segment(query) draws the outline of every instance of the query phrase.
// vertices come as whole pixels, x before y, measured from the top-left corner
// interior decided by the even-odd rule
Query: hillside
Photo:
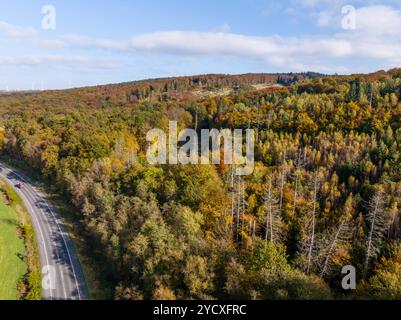
[[[320,299],[337,298],[358,299],[401,299],[401,215],[401,70],[389,70],[366,75],[326,76],[315,74],[253,74],[236,76],[212,75],[153,80],[68,90],[0,95],[1,126],[6,130],[0,144],[3,154],[23,162],[69,200],[84,231],[89,250],[98,261],[100,282],[112,292],[115,299]],[[250,176],[233,177],[230,165],[149,165],[146,159],[146,133],[155,127],[167,130],[169,121],[176,120],[180,128],[204,129],[208,128],[255,129],[255,169]],[[341,287],[342,269],[346,265],[354,266],[357,273],[357,290],[346,291]]]
[[[164,101],[188,102],[198,98],[213,96],[227,95],[231,93],[240,91],[257,90],[277,85],[282,86],[286,86],[292,83],[302,80],[315,78],[323,75],[312,73],[295,74],[291,73],[289,74],[255,74],[233,75],[205,75],[195,76],[145,80],[126,83],[106,85],[65,90],[48,91],[42,92],[35,91],[31,92],[9,93],[0,93],[0,104],[4,106],[7,105],[25,103],[45,105],[59,104],[73,104],[79,103],[79,105],[92,107],[113,106],[121,106],[134,105],[140,101],[147,101],[153,103]]]

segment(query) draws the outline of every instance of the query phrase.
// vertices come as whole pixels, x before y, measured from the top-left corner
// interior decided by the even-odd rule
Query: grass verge
[[[37,243],[29,214],[23,205],[22,201],[16,193],[7,183],[0,179],[0,284],[0,299],[9,300],[39,300],[42,298],[41,291],[41,284],[40,263]]]

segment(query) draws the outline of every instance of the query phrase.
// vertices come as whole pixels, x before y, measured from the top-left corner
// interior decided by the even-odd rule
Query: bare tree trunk
[[[304,148],[303,154],[300,152],[295,161],[295,185],[294,196],[293,211],[293,215],[295,215],[296,211],[296,202],[297,198],[298,188],[300,177],[301,171],[299,170],[304,167],[306,160],[306,149]]]
[[[379,200],[377,197],[374,201],[374,210],[372,216],[369,234],[368,239],[367,249],[364,266],[364,277],[366,277],[369,265],[369,262],[371,254],[372,247],[373,235],[375,227],[376,219],[378,211]]]
[[[293,215],[295,215],[296,209],[296,204],[297,196],[298,186],[299,174],[299,170],[297,167],[296,172],[295,186],[294,193],[293,210]]]
[[[270,219],[270,240],[273,244],[274,241],[274,237],[273,224],[273,217],[272,208],[270,204],[270,211],[269,215]]]
[[[320,277],[323,278],[327,271],[327,268],[334,250],[340,235],[343,227],[345,223],[345,221],[342,221],[340,225],[332,242],[331,243],[330,248],[325,260],[322,270],[320,274]]]
[[[236,238],[238,243],[239,238],[239,234],[240,218],[240,205],[241,197],[240,199],[241,185],[241,180],[239,177],[238,182],[237,199],[237,210],[236,233]]]
[[[309,274],[312,260],[312,253],[314,245],[315,239],[315,221],[316,211],[317,195],[318,175],[317,171],[316,173],[315,171],[314,188],[314,196],[313,205],[312,218],[311,235],[308,252],[308,257],[307,274]]]
[[[286,176],[285,166],[286,160],[286,149],[285,147],[284,151],[282,167],[281,183],[280,198],[279,210],[281,211],[282,210],[283,200],[283,195]]]
[[[270,240],[272,243],[273,239],[273,222],[272,193],[272,181],[270,176],[269,178],[269,182],[268,186],[267,199],[268,203],[267,204],[266,223],[265,240],[267,241],[269,237],[269,230],[270,232]]]
[[[235,169],[231,168],[231,213],[232,223],[231,227],[234,232],[234,226],[235,220],[234,222],[235,198],[234,181],[234,170]]]
[[[268,238],[268,233],[270,229],[270,241],[272,241],[273,237],[273,229],[272,222],[273,224],[272,217],[272,200],[271,202],[272,196],[272,184],[271,177],[269,177],[268,190],[268,205],[266,218],[266,222],[265,239],[267,242]]]

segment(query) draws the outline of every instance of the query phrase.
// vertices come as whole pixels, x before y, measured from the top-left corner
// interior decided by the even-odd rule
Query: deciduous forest
[[[152,80],[71,90],[0,94],[0,149],[3,154],[26,164],[65,197],[76,212],[76,218],[85,231],[85,240],[99,263],[98,270],[113,293],[114,299],[401,299],[401,70],[389,70],[366,75],[328,76],[313,73],[295,74],[251,74],[239,76],[213,75]],[[256,133],[255,169],[252,175],[241,177],[232,174],[233,168],[227,165],[148,165],[146,158],[146,133],[153,128],[167,129],[169,120],[178,121],[179,128],[206,129],[254,129]],[[355,266],[357,273],[357,290],[343,291],[341,269],[347,265]]]

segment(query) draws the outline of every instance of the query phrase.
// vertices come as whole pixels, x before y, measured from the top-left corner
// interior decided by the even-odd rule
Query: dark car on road
[[[17,188],[22,189],[23,189],[24,185],[24,182],[18,182],[16,186]]]

